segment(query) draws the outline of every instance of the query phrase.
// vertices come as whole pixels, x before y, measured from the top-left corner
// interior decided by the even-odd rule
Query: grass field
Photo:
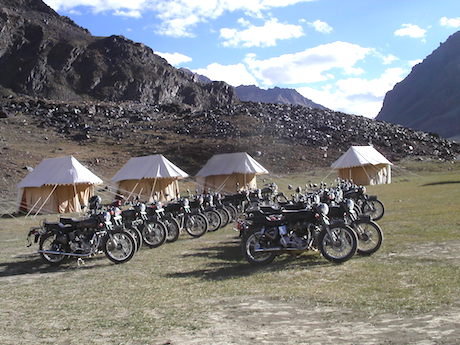
[[[460,336],[460,164],[415,162],[407,162],[395,172],[394,184],[369,187],[369,193],[378,195],[385,204],[386,214],[380,222],[385,238],[382,248],[371,257],[356,257],[341,265],[331,264],[315,252],[280,256],[270,266],[259,268],[251,267],[241,255],[237,233],[228,227],[194,240],[183,233],[178,241],[155,249],[142,248],[131,261],[122,265],[115,265],[103,256],[87,260],[80,267],[73,261],[55,269],[42,263],[36,252],[36,245],[27,249],[25,239],[29,227],[37,225],[43,218],[0,218],[0,344],[258,344],[456,344]],[[319,172],[309,176],[285,176],[273,178],[284,189],[288,182],[295,186],[325,176]]]

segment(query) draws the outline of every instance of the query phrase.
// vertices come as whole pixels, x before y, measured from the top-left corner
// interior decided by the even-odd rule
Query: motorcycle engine
[[[91,249],[91,245],[88,241],[84,233],[76,232],[72,232],[74,233],[69,234],[69,245],[71,249],[72,252],[79,252],[88,253]]]

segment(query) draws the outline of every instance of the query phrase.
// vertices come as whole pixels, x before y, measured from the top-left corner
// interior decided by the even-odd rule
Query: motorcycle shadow
[[[239,245],[235,245],[236,241],[227,241],[218,246],[214,246],[202,248],[197,252],[189,254],[183,254],[182,257],[201,257],[211,259],[205,268],[183,272],[177,272],[165,274],[167,278],[188,278],[193,277],[209,281],[233,279],[243,277],[262,272],[275,272],[290,269],[312,269],[319,266],[324,267],[335,265],[324,259],[317,253],[297,253],[283,254],[277,257],[272,263],[262,266],[255,266],[248,263],[244,258]]]
[[[111,265],[104,256],[89,258],[84,260],[84,264],[78,264],[77,259],[70,259],[65,263],[58,266],[51,266],[43,262],[39,255],[35,253],[32,254],[20,256],[25,259],[18,261],[0,263],[0,277],[5,277],[23,275],[41,273],[55,273],[72,270],[81,269],[94,269]]]

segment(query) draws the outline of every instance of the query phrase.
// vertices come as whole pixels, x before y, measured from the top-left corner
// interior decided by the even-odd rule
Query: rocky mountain
[[[207,84],[196,83],[189,75],[174,68],[147,46],[129,40],[121,36],[96,37],[67,18],[59,15],[40,0],[0,0],[0,91],[4,94],[20,94],[50,99],[80,101],[85,100],[136,101],[163,104],[173,103],[184,104],[197,108],[206,108],[211,106],[227,104],[237,101],[233,88],[223,82],[214,82]]]
[[[268,103],[298,105],[320,109],[326,109],[323,105],[318,104],[303,96],[294,89],[276,87],[265,90],[253,85],[240,85],[234,89],[238,97],[241,101],[246,101]]]
[[[459,137],[460,131],[460,31],[452,35],[418,65],[414,66],[410,74],[402,81],[396,84],[394,88],[386,94],[382,108],[376,119],[389,122],[424,131],[436,133],[444,137]]]

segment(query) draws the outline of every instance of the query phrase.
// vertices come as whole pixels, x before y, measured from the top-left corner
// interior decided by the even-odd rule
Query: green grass
[[[364,317],[382,313],[392,313],[400,315],[415,315],[458,304],[460,292],[460,211],[460,165],[456,164],[417,162],[411,164],[407,174],[397,174],[394,184],[370,187],[369,192],[377,195],[385,203],[386,213],[380,223],[385,236],[383,247],[371,257],[356,257],[341,265],[334,265],[322,258],[319,253],[310,252],[295,256],[286,255],[279,257],[269,266],[261,268],[251,267],[241,255],[236,234],[230,226],[195,240],[183,233],[178,241],[155,249],[142,248],[128,264],[115,265],[103,256],[86,260],[84,266],[77,266],[75,260],[58,268],[49,267],[35,254],[36,246],[25,248],[25,237],[30,226],[37,225],[44,217],[9,219],[0,219],[0,344],[30,343],[39,344],[98,344],[103,339],[110,344],[134,344],[151,343],[152,339],[167,339],[168,333],[181,331],[191,333],[213,322],[209,318],[217,304],[222,304],[248,297],[286,301],[293,301],[299,305],[331,306],[348,309]],[[317,181],[326,175],[319,171],[313,175],[279,176],[274,179],[285,192],[288,181],[294,185],[303,185],[309,180]]]

